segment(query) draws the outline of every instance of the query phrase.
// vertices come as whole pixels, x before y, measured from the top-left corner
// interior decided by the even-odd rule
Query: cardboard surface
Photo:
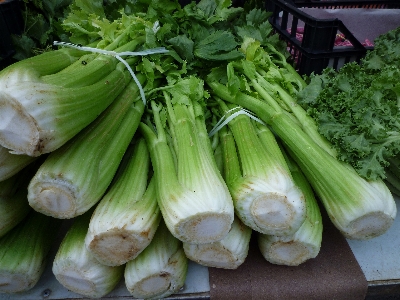
[[[211,300],[234,299],[294,299],[298,300],[325,299],[365,299],[368,287],[368,282],[346,240],[325,216],[322,246],[318,256],[296,267],[283,266],[271,264],[265,260],[258,249],[256,241],[253,235],[248,256],[245,262],[236,270],[209,268],[209,276]]]

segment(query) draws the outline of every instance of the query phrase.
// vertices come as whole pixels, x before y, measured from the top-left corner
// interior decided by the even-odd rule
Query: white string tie
[[[251,112],[238,106],[227,111],[216,124],[213,128],[209,133],[209,137],[211,137],[217,133],[222,127],[226,125],[232,120],[238,116],[241,115],[246,115],[252,119],[264,125],[266,125],[263,121],[258,118]],[[236,112],[231,114],[230,113],[235,110],[239,110]],[[226,117],[229,113],[230,115]]]
[[[114,56],[116,58],[126,66],[133,79],[137,85],[143,102],[146,106],[146,98],[143,89],[140,83],[135,74],[130,66],[121,56],[143,56],[153,54],[159,54],[166,53],[169,51],[163,47],[153,48],[140,51],[133,52],[129,51],[122,52],[118,52],[107,50],[84,46],[73,44],[71,43],[54,41],[53,44],[56,45],[66,46],[72,48],[78,49],[79,50],[108,55]]]

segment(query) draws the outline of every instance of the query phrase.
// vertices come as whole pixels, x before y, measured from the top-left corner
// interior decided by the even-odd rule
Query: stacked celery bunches
[[[52,270],[57,280],[69,290],[88,297],[101,297],[112,291],[123,277],[129,293],[138,298],[162,298],[177,292],[184,284],[189,260],[211,267],[235,269],[246,260],[251,233],[258,239],[259,248],[266,260],[275,264],[298,265],[318,255],[322,237],[322,223],[320,208],[324,208],[334,224],[347,238],[368,239],[382,234],[391,226],[396,214],[396,206],[390,191],[381,179],[369,181],[361,177],[352,166],[338,160],[331,144],[319,134],[317,124],[296,101],[297,95],[307,87],[306,83],[287,61],[287,52],[268,24],[268,13],[261,8],[236,8],[225,2],[205,0],[182,7],[173,1],[140,1],[134,6],[129,2],[96,7],[96,15],[91,9],[72,2],[63,24],[71,43],[18,62],[0,71],[0,292],[13,293],[30,290],[38,281],[46,263],[52,263]],[[63,221],[74,220],[59,245],[55,241]],[[58,249],[53,262],[49,262],[48,252],[52,246]]]

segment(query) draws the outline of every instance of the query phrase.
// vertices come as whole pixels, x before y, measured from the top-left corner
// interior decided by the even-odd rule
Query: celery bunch
[[[116,176],[109,190],[100,201],[95,210],[91,218],[85,240],[86,247],[92,254],[98,260],[103,264],[113,266],[118,265],[122,265],[138,256],[149,244],[152,240],[161,218],[160,210],[158,206],[157,199],[155,181],[150,173],[150,161],[149,152],[146,144],[143,138],[137,138],[135,144],[130,146],[121,164],[119,172]]]
[[[148,145],[156,182],[157,194],[160,208],[167,227],[175,237],[183,241],[197,244],[214,242],[220,240],[229,232],[234,216],[234,208],[229,190],[216,165],[206,127],[203,108],[201,104],[204,100],[205,94],[202,81],[194,77],[179,80],[176,84],[160,89],[162,100],[159,104],[152,102],[152,115],[147,123],[142,122],[140,127]],[[151,121],[155,124],[154,129]]]
[[[230,63],[228,67],[215,70],[208,76],[207,83],[215,95],[228,102],[243,106],[254,113],[269,126],[281,140],[303,172],[316,193],[321,200],[332,221],[345,236],[352,239],[368,239],[383,234],[392,224],[397,212],[396,206],[392,195],[386,185],[381,180],[368,181],[359,176],[352,167],[336,159],[329,143],[322,137],[318,133],[314,122],[301,107],[297,105],[293,97],[302,87],[296,76],[291,76],[290,70],[277,66],[272,60],[270,55],[262,48],[258,42],[250,39],[244,43],[242,49],[247,55],[246,60]],[[230,82],[243,81],[240,85],[231,85]],[[257,90],[258,94],[253,93],[244,88],[250,86],[250,91]],[[263,84],[268,81],[274,84]]]

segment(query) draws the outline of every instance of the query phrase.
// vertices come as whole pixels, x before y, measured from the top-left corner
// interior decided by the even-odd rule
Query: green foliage
[[[61,26],[61,22],[65,17],[68,10],[68,5],[72,4],[72,0],[36,0],[32,1],[26,0],[22,0],[22,12],[24,23],[24,32],[20,35],[14,35],[12,36],[14,47],[16,51],[14,58],[20,60],[30,57],[47,50],[50,49],[54,40],[68,41],[68,38]]]

